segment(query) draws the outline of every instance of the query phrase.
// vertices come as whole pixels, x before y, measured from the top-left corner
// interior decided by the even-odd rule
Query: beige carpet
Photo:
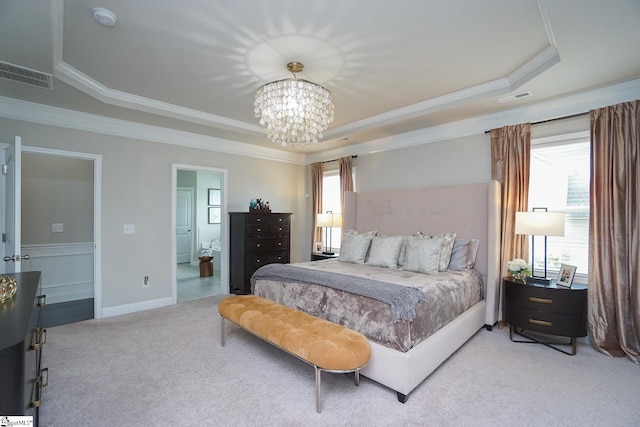
[[[395,392],[366,378],[356,387],[349,376],[323,373],[323,412],[315,413],[314,368],[234,327],[229,327],[226,347],[220,347],[220,324],[216,304],[220,297],[210,297],[165,308],[100,320],[92,320],[48,329],[43,364],[49,367],[49,387],[45,390],[41,416],[41,426],[301,426],[378,426],[627,426],[640,424],[640,367],[625,358],[609,358],[591,349],[586,340],[580,341],[577,356],[570,357],[540,345],[510,343],[507,331],[483,329],[415,390],[404,405],[397,401]]]

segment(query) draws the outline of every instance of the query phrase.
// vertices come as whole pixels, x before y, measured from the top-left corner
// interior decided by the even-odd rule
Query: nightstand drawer
[[[576,298],[576,293],[570,290],[558,289],[549,290],[549,288],[531,286],[522,284],[524,285],[511,285],[505,287],[505,300],[511,305],[524,309],[544,311],[558,313],[575,313],[579,308],[581,304],[580,298]]]
[[[507,316],[504,320],[509,324],[516,325],[524,329],[547,334],[570,337],[581,337],[587,335],[586,324],[579,321],[574,314],[566,314],[524,309],[516,310],[507,310]]]

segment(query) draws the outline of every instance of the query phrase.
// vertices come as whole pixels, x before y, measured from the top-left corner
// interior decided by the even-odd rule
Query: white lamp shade
[[[329,213],[321,213],[317,214],[316,222],[316,226],[321,227],[342,227],[342,214],[327,212]]]
[[[564,236],[564,232],[565,216],[564,212],[531,211],[533,212],[516,212],[515,223],[515,234],[535,235],[556,236]]]

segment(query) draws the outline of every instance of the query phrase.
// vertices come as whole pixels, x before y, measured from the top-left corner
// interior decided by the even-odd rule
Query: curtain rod
[[[321,163],[327,163],[339,160],[339,159],[340,158],[336,159],[324,161]],[[351,158],[354,159],[358,157],[358,155],[352,155]]]
[[[589,112],[580,112],[582,113],[578,113],[570,115],[559,117],[554,118],[531,123],[532,126],[535,125],[551,122],[559,120],[574,118],[583,116],[589,114]],[[490,133],[490,129],[484,132],[486,134]]]

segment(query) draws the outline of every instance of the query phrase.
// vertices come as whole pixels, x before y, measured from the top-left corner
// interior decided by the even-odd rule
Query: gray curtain
[[[611,356],[628,356],[635,364],[640,364],[640,195],[640,101],[633,101],[590,111],[591,150],[590,218],[589,225],[589,334],[593,348]]]
[[[316,226],[317,213],[322,213],[322,198],[323,176],[323,163],[321,162],[311,163],[312,203],[312,213],[313,211],[312,220],[312,252],[315,252],[315,242],[319,242],[322,241],[322,230]]]

